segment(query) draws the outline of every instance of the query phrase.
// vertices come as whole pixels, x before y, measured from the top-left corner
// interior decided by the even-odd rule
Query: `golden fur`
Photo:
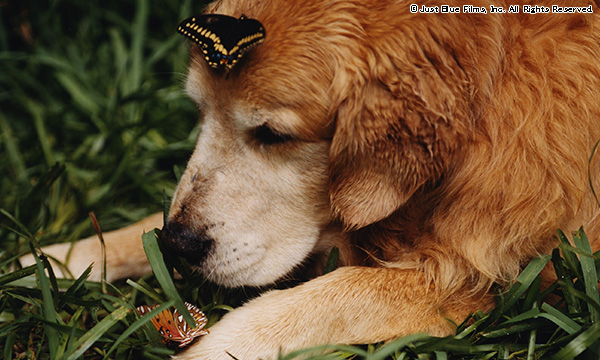
[[[600,131],[600,11],[594,4],[594,14],[412,14],[407,1],[321,0],[224,0],[213,3],[208,12],[256,18],[264,24],[267,34],[265,42],[248,53],[228,74],[209,68],[193,44],[187,89],[203,114],[203,131],[174,198],[165,232],[169,245],[184,254],[201,240],[207,243],[197,268],[211,280],[231,286],[267,284],[283,277],[310,257],[319,257],[338,245],[344,267],[291,289],[269,292],[225,316],[207,335],[180,355],[182,359],[228,359],[227,351],[241,360],[275,356],[278,351],[331,342],[360,343],[383,341],[414,332],[426,331],[439,336],[453,331],[449,318],[459,323],[468,313],[494,305],[487,292],[493,283],[510,283],[528,261],[557,245],[554,235],[558,227],[568,232],[583,225],[594,243],[600,237],[600,214],[588,182],[588,161]],[[264,124],[293,139],[268,146],[253,138],[253,130]],[[125,264],[115,260],[119,276],[140,268],[142,259]],[[589,170],[596,188],[600,188],[600,167],[596,159]],[[477,6],[509,6],[504,1],[476,1]],[[139,239],[116,232],[114,243]],[[443,1],[414,1],[419,5],[443,5]],[[589,6],[587,1],[569,1],[569,5]],[[182,233],[193,241],[181,245]]]

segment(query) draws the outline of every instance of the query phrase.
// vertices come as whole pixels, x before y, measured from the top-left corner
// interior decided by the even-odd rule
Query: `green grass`
[[[156,275],[112,284],[87,281],[87,272],[77,279],[57,279],[48,261],[37,249],[46,244],[72,241],[95,233],[87,213],[94,211],[104,231],[120,227],[164,208],[164,193],[169,198],[194,145],[198,131],[196,106],[182,93],[187,54],[185,42],[175,31],[178,21],[200,10],[201,2],[166,0],[109,1],[87,0],[29,1],[0,1],[0,190],[0,358],[57,359],[163,359],[174,352],[163,345],[149,322],[149,314],[141,318],[134,313],[134,305],[160,303],[162,307],[179,306],[184,299],[199,305],[209,316],[209,326],[249,295],[243,291],[227,291],[193,277],[171,281],[173,259],[162,260],[154,233],[147,234],[143,241]],[[457,334],[443,339],[416,334],[387,344],[329,347],[330,352],[316,358],[415,359],[483,359],[598,358],[600,308],[597,284],[599,254],[591,255],[584,233],[577,233],[571,247],[562,233],[560,251],[533,261],[511,289],[499,295],[499,307],[489,313],[477,313],[460,325]],[[540,289],[539,269],[549,260],[553,263],[560,280],[546,290]],[[37,255],[35,265],[15,270],[15,258],[29,251]],[[560,301],[553,306],[543,303],[541,299],[551,292]],[[290,360],[302,352],[281,357]],[[177,268],[183,275],[189,269]]]
[[[16,215],[33,232],[44,230],[41,243],[70,240],[94,233],[86,214],[93,209],[105,231],[126,224],[162,209],[162,193],[172,194],[176,183],[174,164],[184,167],[197,136],[197,112],[194,105],[183,93],[187,52],[185,40],[175,32],[178,21],[189,14],[200,11],[199,2],[185,1],[64,1],[13,1],[0,5],[0,148],[2,159],[0,166],[1,207]],[[2,249],[15,240],[1,236]]]

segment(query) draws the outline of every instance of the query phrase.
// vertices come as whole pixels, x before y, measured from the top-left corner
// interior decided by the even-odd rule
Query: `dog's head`
[[[237,1],[221,1],[209,11],[238,17],[243,13],[262,22],[267,34],[264,43],[253,49],[230,71],[213,69],[205,61],[197,45],[192,45],[187,91],[202,113],[202,129],[197,145],[175,194],[167,223],[163,232],[166,243],[174,251],[190,260],[209,279],[225,285],[261,285],[273,282],[300,264],[312,253],[324,251],[331,246],[332,227],[339,231],[359,228],[386,218],[405,203],[424,184],[436,181],[446,166],[461,131],[449,121],[462,111],[462,99],[454,97],[464,85],[463,73],[452,56],[434,47],[422,51],[422,42],[407,28],[390,35],[392,12],[409,14],[408,5],[388,4],[386,11],[368,12],[359,1],[315,1],[284,3],[265,1],[250,5]],[[452,73],[453,83],[442,80],[446,73]]]

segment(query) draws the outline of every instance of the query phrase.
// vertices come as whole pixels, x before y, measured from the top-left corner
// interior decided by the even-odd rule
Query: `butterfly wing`
[[[202,51],[205,59],[210,66],[214,68],[218,68],[224,66],[228,69],[231,69],[247,50],[263,41],[266,34],[263,26],[257,19],[249,19],[243,15],[238,19],[230,16],[215,14],[195,16],[181,22],[177,31],[200,45]]]
[[[187,345],[192,342],[195,338],[209,333],[209,330],[203,329],[207,322],[207,319],[205,315],[200,309],[195,306],[191,304],[186,302],[185,305],[195,321],[196,326],[194,328],[190,328],[185,320],[181,314],[175,309],[173,315],[178,328],[183,337],[180,341],[179,347],[183,347]]]
[[[163,338],[163,342],[168,343],[172,341],[175,342],[180,342],[186,339],[186,335],[181,332],[174,318],[174,314],[167,308],[160,313],[152,318],[151,319],[152,323],[159,333]],[[157,307],[155,306],[144,306],[137,307],[138,314],[143,315]]]
[[[142,306],[138,306],[136,309],[138,313],[142,316],[154,309],[157,306],[153,306],[143,305]]]

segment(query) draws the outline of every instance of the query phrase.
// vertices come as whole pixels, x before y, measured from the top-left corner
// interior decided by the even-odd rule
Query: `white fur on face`
[[[313,252],[323,229],[329,222],[329,212],[326,171],[329,142],[308,142],[296,140],[280,144],[264,145],[252,138],[252,129],[267,121],[281,121],[290,113],[264,112],[256,109],[248,110],[244,104],[221,106],[219,110],[212,104],[205,104],[204,109],[203,126],[197,145],[175,194],[170,213],[171,220],[185,207],[185,224],[206,232],[215,242],[207,257],[198,270],[210,280],[228,286],[250,285],[255,286],[264,285],[275,281],[291,271]],[[188,83],[188,94],[199,103],[204,102],[197,80],[191,71]]]

